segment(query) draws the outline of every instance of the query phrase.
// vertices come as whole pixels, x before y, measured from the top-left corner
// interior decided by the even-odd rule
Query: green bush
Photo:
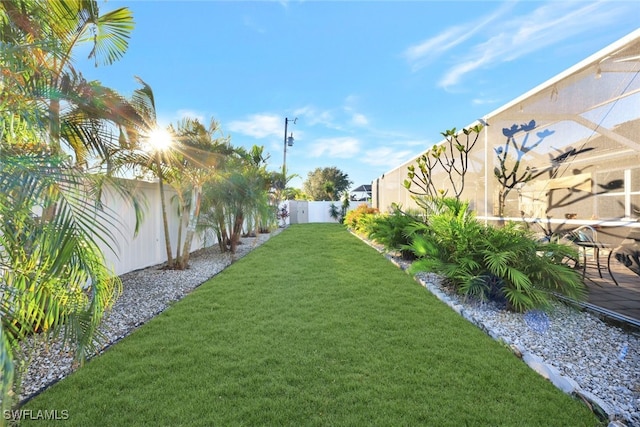
[[[439,213],[431,214],[425,224],[415,224],[408,230],[411,237],[410,248],[418,259],[411,267],[411,272],[431,271],[444,275],[461,294],[504,302],[510,310],[523,311],[534,308],[545,308],[559,294],[578,300],[585,300],[586,291],[578,272],[563,263],[564,259],[577,256],[576,250],[562,243],[537,242],[531,232],[513,223],[508,223],[503,227],[494,227],[485,225],[477,221],[465,202],[445,201]]]
[[[368,234],[363,232],[367,229],[367,224],[371,221],[371,217],[376,215],[379,213],[378,209],[370,207],[366,204],[362,203],[356,208],[346,213],[343,223],[349,228],[355,232],[359,234]]]
[[[360,217],[355,228],[353,231],[361,236],[368,237],[372,230],[375,225],[377,218],[381,215],[378,213],[374,214],[367,214]]]
[[[444,275],[456,286],[466,281],[468,276],[479,269],[481,265],[481,260],[477,248],[478,242],[483,239],[482,226],[475,218],[474,214],[468,209],[468,204],[454,199],[443,199],[427,212],[427,218],[425,222],[412,224],[407,231],[411,238],[408,247],[419,260],[412,267],[412,271],[432,271]]]
[[[400,252],[403,258],[411,260],[416,259],[410,246],[411,241],[407,230],[418,221],[416,218],[402,211],[399,206],[394,205],[390,214],[382,215],[375,217],[369,229],[368,237],[384,246],[386,250]]]

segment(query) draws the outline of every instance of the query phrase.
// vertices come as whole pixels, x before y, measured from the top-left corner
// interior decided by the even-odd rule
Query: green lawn
[[[586,406],[559,391],[506,349],[452,311],[380,254],[336,224],[293,225],[247,255],[99,357],[26,404],[23,409],[68,411],[68,420],[59,421],[64,426],[173,426],[300,425],[453,426],[593,426],[599,423]]]

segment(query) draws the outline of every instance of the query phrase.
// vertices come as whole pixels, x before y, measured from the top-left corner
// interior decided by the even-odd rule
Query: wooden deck
[[[602,251],[600,258],[602,278],[599,277],[597,266],[592,254],[587,256],[587,268],[584,282],[589,291],[588,303],[596,308],[605,312],[609,311],[620,317],[620,321],[626,321],[640,330],[640,277],[614,259],[611,262],[611,270],[618,283],[617,287],[612,279],[607,268],[607,259],[608,251]]]

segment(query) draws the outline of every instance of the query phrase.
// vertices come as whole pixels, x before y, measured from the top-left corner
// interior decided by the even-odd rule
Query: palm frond
[[[112,246],[116,240],[112,232],[117,220],[115,213],[95,208],[83,191],[87,184],[71,170],[61,168],[51,159],[39,159],[32,156],[12,162],[4,159],[0,173],[0,191],[3,195],[1,205],[4,222],[1,226],[3,263],[9,266],[5,275],[6,283],[16,292],[2,295],[18,305],[12,314],[10,323],[16,326],[15,332],[20,336],[38,330],[56,329],[72,315],[91,309],[93,318],[100,319],[103,312],[118,294],[118,282],[113,282],[112,275],[106,268],[98,242]],[[55,201],[56,213],[49,219],[35,217],[32,212],[34,208],[50,206]],[[18,208],[11,211],[4,209],[10,206]]]
[[[128,40],[134,28],[133,16],[131,12],[128,8],[120,8],[104,14],[98,17],[94,23],[94,30],[89,34],[87,34],[94,43],[93,49],[89,55],[89,58],[95,58],[97,66],[100,57],[102,65],[109,65],[118,60],[125,54],[128,48]]]

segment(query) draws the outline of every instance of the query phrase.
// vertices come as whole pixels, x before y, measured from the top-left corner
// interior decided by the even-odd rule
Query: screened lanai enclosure
[[[372,204],[383,212],[396,202],[405,208],[416,207],[413,196],[432,193],[458,197],[468,200],[479,218],[490,224],[508,220],[525,222],[540,233],[548,236],[579,228],[597,232],[597,239],[608,252],[624,244],[631,248],[628,254],[618,256],[620,262],[628,263],[640,291],[640,274],[637,250],[634,259],[633,247],[640,249],[640,75],[640,29],[629,35],[504,106],[486,115],[479,121],[466,126],[468,134],[451,135],[421,156],[386,173],[372,182]],[[450,170],[453,157],[457,168],[464,166],[468,169],[463,177],[454,170]],[[615,257],[602,262],[619,262]]]

